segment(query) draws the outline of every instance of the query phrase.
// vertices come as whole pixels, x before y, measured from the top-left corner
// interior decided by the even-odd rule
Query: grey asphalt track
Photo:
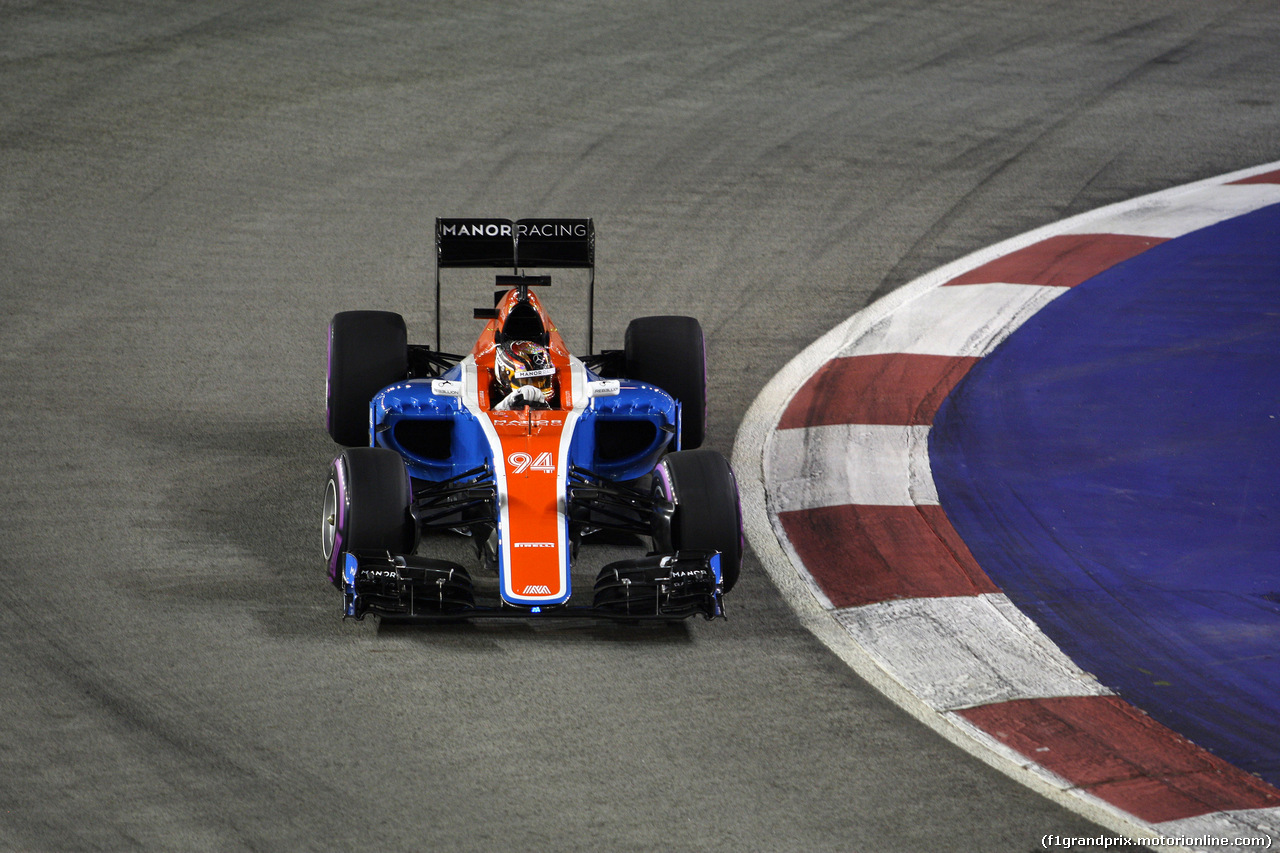
[[[693,313],[707,328],[711,383],[709,445],[728,453],[740,418],[764,381],[806,344],[875,297],[947,261],[1058,217],[1280,157],[1280,6],[1259,2],[655,2],[44,2],[4,0],[0,4],[0,627],[0,850],[438,850],[1031,851],[1044,836],[1100,832],[960,752],[876,694],[803,630],[751,557],[724,622],[664,628],[510,623],[409,630],[342,621],[319,560],[319,495],[333,448],[322,428],[325,327],[333,312],[357,307],[402,311],[417,342],[431,338],[432,222],[437,215],[594,216],[598,230],[597,345],[614,346],[636,314]],[[455,289],[447,323],[469,330],[473,295]]]

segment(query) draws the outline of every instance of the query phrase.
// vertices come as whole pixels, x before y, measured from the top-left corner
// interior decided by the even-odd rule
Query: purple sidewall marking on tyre
[[[347,494],[344,473],[343,457],[339,456],[334,462],[336,490],[335,500],[337,517],[335,526],[333,548],[329,558],[329,570],[330,580],[336,583],[339,577],[343,539],[342,533],[345,527],[346,516]]]
[[[661,480],[664,497],[668,500],[672,500],[674,496],[670,478],[665,461],[658,465],[655,471]]]

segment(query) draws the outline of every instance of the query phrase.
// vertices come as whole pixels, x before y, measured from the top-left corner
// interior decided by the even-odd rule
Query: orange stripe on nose
[[[506,587],[510,594],[522,599],[553,599],[567,595],[567,572],[565,568],[568,546],[562,517],[559,513],[560,499],[558,483],[559,451],[565,421],[563,412],[549,411],[493,412],[491,418],[501,446],[506,484],[506,504],[500,519],[503,525]]]

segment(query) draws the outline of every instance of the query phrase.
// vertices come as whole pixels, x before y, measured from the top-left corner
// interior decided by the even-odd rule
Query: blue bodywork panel
[[[378,394],[371,403],[371,445],[394,450],[404,458],[411,477],[421,480],[442,481],[492,463],[492,454],[481,424],[457,396],[433,393],[433,379],[417,379],[393,384]],[[587,469],[603,479],[619,482],[635,480],[651,472],[675,437],[678,449],[680,411],[678,402],[657,386],[623,379],[617,395],[592,398],[581,412],[574,428],[569,455],[571,465]],[[626,424],[641,426],[630,426],[623,442],[608,440],[609,433]],[[455,367],[441,378],[460,382],[461,368]],[[587,370],[588,382],[600,378]]]

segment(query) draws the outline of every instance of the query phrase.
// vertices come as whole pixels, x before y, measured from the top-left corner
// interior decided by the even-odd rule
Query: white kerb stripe
[[[937,711],[948,711],[1019,699],[1112,694],[1109,690],[1073,663],[1054,643],[1002,593],[972,596],[902,599],[834,611],[837,619],[887,673]]]
[[[1190,187],[1181,193],[1157,195],[1139,204],[1097,217],[1069,228],[1064,233],[1115,233],[1172,239],[1272,204],[1280,203],[1280,184],[1224,185]]]
[[[904,506],[939,503],[929,465],[928,450],[928,426],[866,425],[840,424],[777,431],[770,437],[764,460],[765,479],[772,485],[768,495],[769,508],[773,513],[849,504]]]
[[[1215,813],[1155,824],[1165,837],[1206,838],[1271,838],[1280,842],[1280,808],[1264,808]],[[1260,845],[1251,849],[1266,850],[1270,846]]]
[[[835,355],[842,356],[903,353],[971,357],[984,356],[1029,318],[1054,299],[1066,292],[1067,288],[1020,284],[992,283],[937,287],[925,291],[853,338],[846,340]]]

